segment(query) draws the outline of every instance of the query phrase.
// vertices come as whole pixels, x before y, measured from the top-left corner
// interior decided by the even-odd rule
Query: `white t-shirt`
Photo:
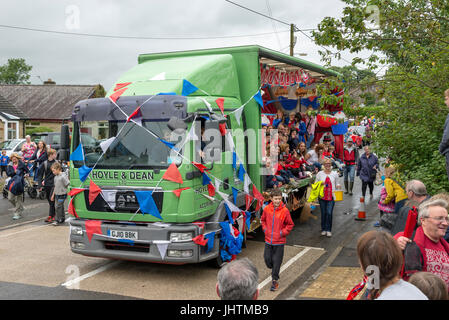
[[[394,284],[384,289],[380,295],[376,300],[429,300],[426,295],[415,286],[401,279]]]
[[[310,155],[310,157],[307,161],[307,162],[309,165],[313,165],[314,163],[319,161],[317,153],[316,154],[315,150],[311,150],[306,153]]]

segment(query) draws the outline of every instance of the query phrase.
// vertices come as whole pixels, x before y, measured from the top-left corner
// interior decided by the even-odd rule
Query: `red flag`
[[[406,225],[404,231],[404,237],[411,239],[415,226],[417,222],[418,213],[416,208],[414,205],[411,210],[409,210],[407,218]]]
[[[76,188],[72,188],[74,189],[71,189],[69,193],[68,194],[68,195],[73,197],[74,196],[79,193],[84,191],[84,189]]]
[[[208,186],[208,190],[209,196],[214,197],[215,195],[215,187],[211,184],[213,183],[209,183]]]
[[[97,234],[102,234],[101,228],[101,224],[102,222],[98,220],[87,220],[85,221],[86,233],[88,237],[90,243],[92,238],[92,237],[94,233]]]
[[[135,117],[140,117],[142,116],[140,108],[142,107],[138,106],[128,118],[127,121],[127,122],[131,121],[129,120]]]
[[[191,189],[188,187],[184,188],[182,188],[171,191],[179,198],[182,191],[184,190]]]
[[[234,221],[239,217],[240,213],[241,212],[232,212],[232,217]]]
[[[203,234],[201,234],[197,236],[192,239],[194,243],[198,244],[199,245],[204,246],[208,243],[208,239],[205,239]]]
[[[91,180],[90,179],[89,192],[89,204],[93,204],[92,203],[101,192],[101,189]]]
[[[224,98],[219,98],[214,102],[216,102],[222,113],[224,116]]]
[[[78,217],[78,216],[75,209],[73,202],[73,198],[72,198],[69,203],[68,209],[68,213],[76,217],[77,219]]]
[[[127,86],[133,82],[127,82],[125,83],[120,83],[116,84],[115,88],[113,90],[114,92]]]
[[[200,228],[201,232],[202,232],[204,228],[206,223],[204,222],[194,222],[192,223],[196,225]]]
[[[124,88],[122,89],[117,91],[110,95],[109,98],[115,103],[117,100],[128,88]]]
[[[193,165],[199,170],[200,170],[201,173],[205,173],[204,172],[206,168],[203,164],[198,163],[194,162],[192,162]]]
[[[162,178],[163,179],[167,180],[181,184],[183,184],[183,182],[181,174],[178,169],[175,163],[173,162],[168,168],[164,174]]]
[[[220,124],[219,125],[219,129],[222,136],[225,136],[226,134],[226,123],[222,123]]]
[[[264,197],[262,195],[258,190],[254,184],[253,186],[253,195],[258,201],[256,209],[256,211],[258,211],[262,205],[264,201]]]
[[[247,194],[246,193],[245,198],[246,207],[245,211],[248,211],[250,206],[251,206],[252,202],[254,198],[251,195]]]

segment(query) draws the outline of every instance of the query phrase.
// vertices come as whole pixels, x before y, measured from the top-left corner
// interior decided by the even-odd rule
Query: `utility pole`
[[[295,27],[294,24],[291,24],[290,27],[290,56],[293,56],[294,54],[294,47],[295,43],[294,34]]]

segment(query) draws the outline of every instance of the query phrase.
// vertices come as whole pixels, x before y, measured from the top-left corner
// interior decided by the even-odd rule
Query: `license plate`
[[[138,240],[138,232],[134,231],[129,231],[113,230],[109,230],[109,236],[113,238],[119,239],[134,240]]]

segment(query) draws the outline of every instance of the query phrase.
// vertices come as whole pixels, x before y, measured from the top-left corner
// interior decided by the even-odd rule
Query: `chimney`
[[[57,83],[55,82],[49,78],[47,81],[44,81],[44,85],[54,85]]]

